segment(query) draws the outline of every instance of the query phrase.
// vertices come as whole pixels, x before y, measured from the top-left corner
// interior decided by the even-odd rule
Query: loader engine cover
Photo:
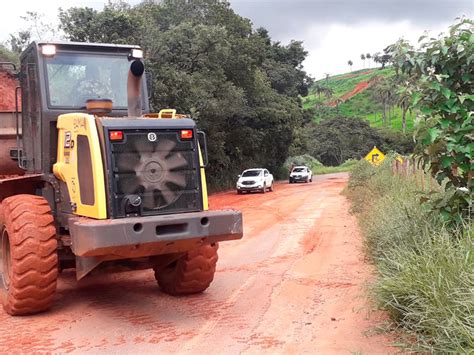
[[[54,166],[55,175],[67,184],[73,210],[76,214],[98,219],[156,215],[187,212],[203,211],[203,200],[199,151],[194,120],[187,119],[108,118],[84,114],[68,114],[59,116],[58,124],[59,132],[58,161]]]
[[[199,211],[203,209],[199,158],[197,141],[194,133],[189,137],[183,137],[182,132],[195,132],[195,122],[189,119],[123,119],[99,118],[98,123],[104,139],[108,170],[109,191],[112,215],[116,218],[132,216],[145,216],[163,214]]]

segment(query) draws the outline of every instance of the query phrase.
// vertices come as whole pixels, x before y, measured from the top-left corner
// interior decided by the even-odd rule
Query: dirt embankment
[[[376,76],[369,80],[358,83],[351,91],[345,93],[345,94],[338,98],[327,103],[327,105],[331,107],[335,107],[339,104],[344,102],[350,99],[359,93],[367,89],[374,84],[381,78]]]

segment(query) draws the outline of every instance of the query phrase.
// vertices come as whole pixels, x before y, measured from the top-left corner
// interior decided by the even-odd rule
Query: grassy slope
[[[382,111],[378,104],[372,99],[373,89],[369,88],[359,93],[347,101],[339,105],[339,112],[334,108],[326,107],[322,110],[318,110],[315,116],[315,120],[333,117],[341,115],[343,116],[361,118],[369,121],[372,126],[377,127],[382,127]],[[395,74],[392,68],[385,69],[364,69],[331,77],[326,82],[326,79],[319,80],[314,84],[331,88],[334,93],[331,101],[354,89],[357,84],[362,82],[367,81],[376,76],[390,77]],[[303,98],[303,108],[308,109],[316,107],[329,101],[324,95],[319,96],[312,87],[309,95]],[[389,127],[397,131],[402,131],[402,116],[401,111],[398,107],[394,107]],[[412,130],[414,117],[413,113],[407,113],[407,126],[408,130]]]

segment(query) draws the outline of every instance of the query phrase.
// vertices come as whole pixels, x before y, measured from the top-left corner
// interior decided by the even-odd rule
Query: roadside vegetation
[[[408,42],[400,40],[389,48],[398,80],[405,82],[401,91],[410,101],[410,107],[421,117],[415,135],[417,143],[411,168],[398,175],[393,172],[394,156],[376,168],[364,161],[356,165],[352,172],[347,192],[352,202],[352,211],[358,215],[366,240],[367,251],[376,266],[379,276],[373,287],[373,294],[378,304],[388,311],[396,327],[404,330],[404,347],[409,350],[435,352],[474,353],[474,279],[473,180],[474,96],[471,91],[474,80],[471,68],[474,61],[474,24],[471,20],[461,19],[449,28],[449,33],[438,38],[420,38],[420,46],[417,50]]]
[[[440,213],[434,213],[421,203],[420,197],[422,193],[416,183],[414,176],[406,177],[393,175],[391,167],[393,160],[389,158],[379,167],[375,167],[363,160],[353,168],[347,193],[352,202],[352,210],[359,218],[361,227],[365,236],[367,252],[376,267],[378,277],[371,289],[374,298],[379,306],[387,311],[394,323],[394,327],[403,330],[405,335],[400,345],[406,350],[437,352],[457,352],[468,353],[474,350],[474,233],[471,223],[467,219],[463,221],[464,225],[450,229],[444,222]],[[447,193],[438,188],[437,195],[447,198]]]
[[[393,67],[382,68],[363,69],[349,73],[332,76],[316,81],[311,87],[308,95],[302,98],[303,106],[306,110],[311,111],[316,122],[329,118],[340,117],[351,117],[367,121],[373,127],[408,133],[413,131],[415,115],[414,111],[408,109],[406,97],[400,90],[401,84],[397,79],[396,73]]]
[[[305,166],[309,167],[312,171],[314,175],[327,174],[332,173],[345,172],[349,172],[357,164],[358,160],[354,159],[349,159],[337,166],[326,166],[312,156],[308,154],[304,154],[304,155],[288,157],[283,166],[280,170],[278,176],[282,179],[287,178],[290,170],[292,166]]]
[[[25,17],[27,24],[25,30],[11,35],[10,47],[14,52],[20,53],[31,40],[51,37],[50,32],[63,33],[64,39],[81,42],[123,43],[140,45],[144,49],[153,110],[173,108],[182,113],[191,115],[208,136],[209,164],[208,172],[210,189],[227,188],[235,183],[235,177],[244,169],[254,167],[266,167],[272,172],[278,170],[288,156],[293,141],[297,140],[298,128],[303,126],[310,118],[301,105],[300,96],[305,96],[312,81],[303,69],[302,63],[307,55],[301,41],[294,41],[284,44],[272,40],[270,33],[263,28],[253,28],[250,20],[235,13],[227,1],[204,0],[200,1],[183,1],[166,0],[158,2],[145,1],[133,6],[121,1],[108,2],[101,11],[87,7],[73,7],[59,12],[59,29],[44,25],[41,14],[29,12]]]

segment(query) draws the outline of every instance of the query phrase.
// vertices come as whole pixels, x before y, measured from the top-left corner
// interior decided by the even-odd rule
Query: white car
[[[266,190],[273,191],[274,180],[273,176],[267,169],[259,168],[254,169],[249,169],[245,170],[242,174],[238,176],[238,180],[236,186],[237,193],[241,194],[242,192],[259,191],[265,194]]]
[[[312,171],[306,166],[297,166],[292,169],[292,170],[289,177],[289,183],[294,183],[300,181],[308,182],[312,182]]]

